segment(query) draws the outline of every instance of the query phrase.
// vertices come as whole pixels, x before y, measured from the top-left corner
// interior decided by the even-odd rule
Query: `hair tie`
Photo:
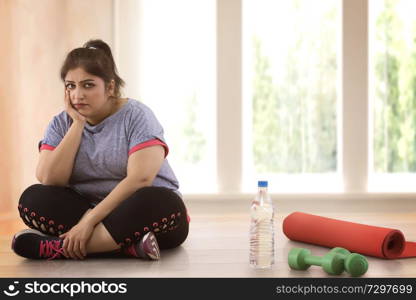
[[[96,47],[90,46],[88,47],[86,48],[88,49],[98,49]]]

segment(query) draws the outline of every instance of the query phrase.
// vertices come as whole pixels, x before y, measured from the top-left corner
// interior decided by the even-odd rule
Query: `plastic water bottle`
[[[267,189],[268,185],[268,181],[258,181],[258,192],[252,203],[251,208],[250,240],[250,252],[249,256],[250,260],[250,264],[253,268],[262,269],[271,268],[274,263],[274,209],[272,201]]]

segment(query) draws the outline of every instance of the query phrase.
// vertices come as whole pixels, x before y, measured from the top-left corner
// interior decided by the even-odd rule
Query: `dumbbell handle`
[[[321,266],[322,264],[322,257],[318,256],[308,255],[309,256],[305,256],[304,259],[305,263],[310,264],[308,265],[312,265]]]
[[[302,248],[293,248],[289,253],[288,258],[289,266],[294,269],[300,270],[304,270],[308,269],[312,265],[321,266],[327,273],[333,275],[337,275],[341,274],[344,270],[344,261],[335,253],[328,253],[321,257],[312,255],[310,250]]]

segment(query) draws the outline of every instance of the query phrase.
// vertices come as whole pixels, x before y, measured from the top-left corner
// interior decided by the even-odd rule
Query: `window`
[[[271,192],[320,193],[336,192],[362,195],[369,191],[411,191],[416,189],[416,117],[416,17],[411,14],[416,8],[416,2],[411,0],[323,0],[319,1],[301,0],[206,0],[202,1],[180,0],[176,1],[160,0],[116,1],[116,44],[120,58],[133,56],[120,54],[134,43],[138,59],[137,65],[124,62],[125,70],[139,69],[125,81],[137,83],[139,98],[153,109],[165,128],[167,141],[172,151],[168,158],[179,178],[182,192],[202,194],[208,193],[235,194],[255,191],[257,179],[269,179]],[[134,4],[140,8],[126,23],[126,17]]]
[[[416,169],[416,42],[415,38],[416,30],[416,17],[413,13],[416,9],[416,2],[411,0],[385,0],[381,1],[370,1],[369,29],[370,73],[369,95],[371,106],[372,119],[370,169],[373,177],[372,186],[373,190],[394,189],[402,190],[406,188],[413,189]]]
[[[179,180],[181,193],[194,193],[215,192],[216,186],[215,174],[216,150],[215,131],[216,127],[215,60],[215,1],[202,1],[182,0],[176,1],[162,0],[140,1],[140,18],[136,37],[139,47],[138,78],[135,78],[139,86],[140,100],[152,108],[165,130],[165,137],[171,150],[168,159]]]
[[[300,192],[318,188],[327,191],[329,187],[336,188],[338,166],[337,125],[337,112],[339,69],[338,61],[341,23],[340,15],[341,1],[329,0],[317,2],[308,0],[296,1],[244,0],[243,4],[244,74],[244,105],[245,109],[244,122],[246,128],[243,135],[245,152],[244,157],[246,187],[257,178],[268,178],[277,185],[271,185],[271,190]],[[325,181],[325,187],[316,184]]]

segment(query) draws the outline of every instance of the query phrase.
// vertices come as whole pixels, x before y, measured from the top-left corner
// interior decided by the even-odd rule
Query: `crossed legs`
[[[161,249],[173,248],[179,246],[186,238],[188,234],[188,224],[186,208],[181,198],[174,192],[168,189],[159,187],[147,187],[141,189],[125,200],[105,218],[95,226],[91,236],[86,246],[87,253],[108,252],[127,247],[134,244],[150,231],[154,233]],[[68,231],[88,214],[92,208],[89,201],[73,190],[67,187],[48,186],[37,184],[26,188],[19,201],[19,212],[22,219],[30,228],[36,229],[48,235],[57,236]]]

